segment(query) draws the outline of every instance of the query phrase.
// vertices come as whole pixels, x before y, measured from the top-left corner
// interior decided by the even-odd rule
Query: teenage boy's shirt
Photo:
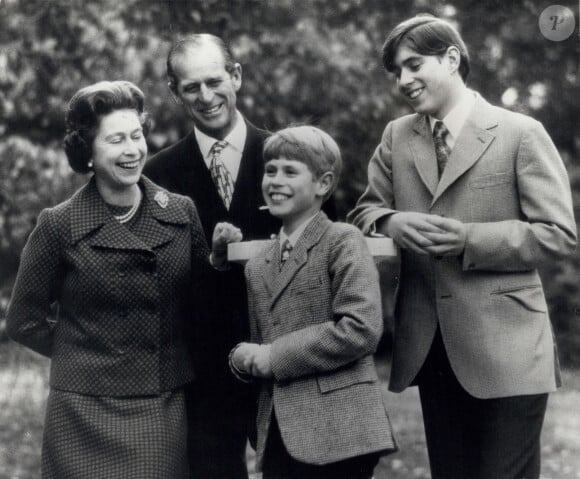
[[[456,106],[442,119],[438,119],[429,115],[429,119],[431,131],[433,133],[436,121],[441,120],[448,130],[448,133],[445,139],[447,146],[452,150],[457,140],[465,123],[470,115],[476,100],[476,96],[475,92],[469,89],[465,89],[464,93]]]

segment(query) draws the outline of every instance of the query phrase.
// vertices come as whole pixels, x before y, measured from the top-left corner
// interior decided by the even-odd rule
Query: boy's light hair
[[[311,126],[304,125],[285,128],[275,133],[266,139],[263,151],[264,162],[280,158],[299,161],[307,165],[317,180],[325,173],[329,172],[333,173],[333,184],[325,198],[329,197],[336,188],[338,183],[342,167],[342,162],[340,150],[337,144],[330,135],[318,128]]]

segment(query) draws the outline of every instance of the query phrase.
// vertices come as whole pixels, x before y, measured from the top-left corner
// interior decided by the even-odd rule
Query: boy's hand
[[[241,241],[243,237],[240,229],[229,223],[223,222],[216,224],[212,237],[212,243],[211,264],[217,268],[223,267],[227,260],[227,244]]]
[[[256,377],[265,379],[273,377],[271,362],[271,345],[269,344],[267,345],[259,345],[253,357],[253,361],[251,365],[251,374]]]
[[[388,217],[382,225],[378,225],[381,233],[385,233],[395,241],[399,247],[408,249],[418,254],[430,254],[428,248],[434,246],[434,242],[430,238],[428,234],[446,233],[431,221],[432,215],[414,212],[398,212]]]
[[[257,346],[249,343],[240,343],[235,349],[231,357],[232,362],[236,369],[241,372],[247,374],[251,374],[251,365],[253,361],[253,346]]]
[[[445,218],[440,216],[432,215],[427,220],[442,231],[438,233],[432,232],[424,232],[425,237],[432,241],[434,244],[425,248],[431,255],[452,256],[460,256],[464,251],[466,239],[466,226],[461,222],[451,218]]]

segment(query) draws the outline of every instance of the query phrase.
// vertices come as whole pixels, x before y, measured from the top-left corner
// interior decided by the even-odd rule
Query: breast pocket
[[[518,208],[517,193],[515,182],[513,175],[508,172],[503,172],[473,177],[469,183],[471,194],[470,208],[471,218],[473,222],[478,222],[499,221],[509,219],[514,219],[517,215]]]

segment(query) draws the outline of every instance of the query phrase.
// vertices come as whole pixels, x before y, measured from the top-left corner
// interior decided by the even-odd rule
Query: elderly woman
[[[142,91],[128,81],[101,82],[79,90],[71,99],[66,118],[65,150],[71,167],[79,173],[93,172],[89,182],[68,200],[42,212],[24,250],[7,318],[8,334],[15,340],[51,359],[50,386],[42,449],[42,477],[60,479],[106,478],[139,479],[182,478],[187,476],[185,403],[182,387],[194,377],[187,341],[194,284],[204,273],[209,253],[195,207],[190,199],[165,191],[140,174],[147,156],[146,136],[148,128]],[[54,303],[59,309],[57,321],[47,321]]]

